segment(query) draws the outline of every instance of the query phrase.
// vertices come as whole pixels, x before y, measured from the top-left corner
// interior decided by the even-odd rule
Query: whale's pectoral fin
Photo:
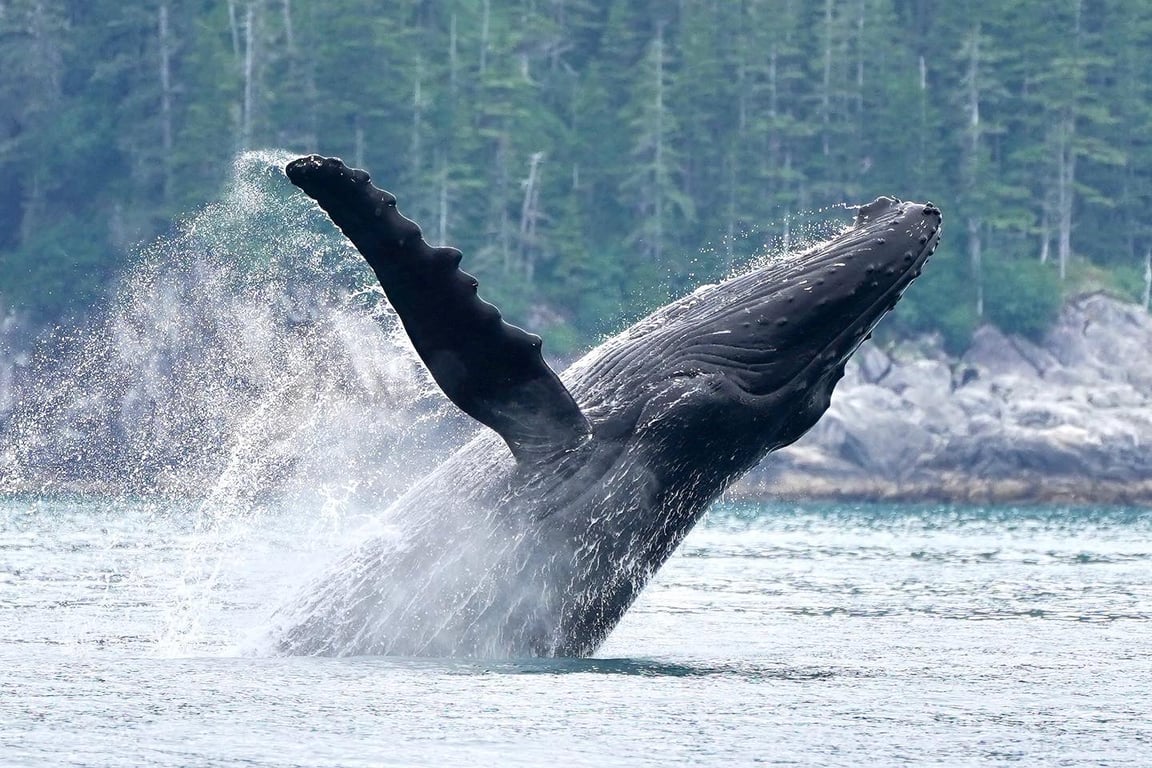
[[[477,297],[477,279],[458,269],[462,253],[451,247],[432,247],[424,241],[419,225],[398,213],[395,196],[372,185],[368,173],[348,168],[338,159],[313,156],[293,160],[285,169],[290,180],[318,203],[371,265],[418,353],[443,391],[461,410],[501,434],[518,460],[535,460],[573,446],[591,432],[589,424],[565,387],[543,359],[540,338],[503,321],[497,308]]]

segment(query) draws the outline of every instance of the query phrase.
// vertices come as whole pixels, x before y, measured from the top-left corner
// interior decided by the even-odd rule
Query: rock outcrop
[[[1069,501],[1152,504],[1152,317],[1142,308],[1097,293],[1069,301],[1057,323],[1040,344],[1005,335],[990,326],[979,329],[965,355],[951,358],[931,341],[908,342],[885,350],[873,345],[860,349],[835,393],[830,410],[814,430],[794,446],[773,456],[734,491],[767,495],[884,498],[931,498],[971,501]]]
[[[882,347],[869,342],[854,357],[825,417],[798,444],[772,455],[730,492],[763,497],[941,500],[977,502],[1050,501],[1152,505],[1152,317],[1140,307],[1099,294],[1070,300],[1054,328],[1038,343],[981,327],[965,355],[949,357],[933,339],[923,339]],[[52,381],[50,391],[68,386],[87,393],[72,411],[57,413],[40,407],[43,385],[32,372],[27,329],[17,316],[0,311],[0,491],[47,487],[147,491],[122,479],[142,477],[145,488],[175,491],[188,485],[160,479],[131,452],[136,445],[146,446],[153,457],[167,458],[159,414],[200,431],[190,442],[172,433],[181,475],[208,484],[216,465],[197,468],[190,446],[222,447],[208,455],[233,456],[236,441],[264,458],[240,463],[253,473],[272,461],[298,468],[315,485],[316,465],[332,466],[337,474],[354,455],[366,454],[368,466],[379,466],[393,436],[381,443],[379,423],[362,416],[382,409],[346,380],[374,382],[399,361],[376,326],[366,327],[339,344],[317,327],[276,355],[280,367],[254,363],[244,351],[255,309],[237,314],[248,319],[224,337],[231,343],[216,350],[200,332],[180,332],[178,338],[199,338],[193,366],[160,371],[143,417],[137,412],[153,353],[143,348],[127,361],[116,356],[123,344],[100,347],[101,356],[87,355],[88,379]],[[291,416],[299,430],[246,417],[252,397],[279,397],[280,410],[296,415],[273,384],[284,366],[309,386],[290,391],[312,416]],[[365,356],[372,364],[364,372],[338,351],[347,346],[366,351],[366,338],[386,347]],[[193,376],[199,369],[214,370],[228,363],[230,372],[214,385]],[[431,423],[416,410],[393,416],[419,421],[412,433],[427,434]],[[93,429],[91,413],[108,415],[114,431]],[[88,468],[81,444],[107,458]],[[49,467],[43,455],[61,456],[66,475]],[[172,327],[175,320],[141,323],[141,328]],[[417,406],[410,384],[398,401]],[[186,416],[207,411],[215,415],[211,424]],[[338,457],[317,449],[317,445],[343,446]],[[351,324],[339,323],[330,327],[350,333]],[[26,453],[34,459],[31,467],[17,460]],[[325,438],[333,429],[346,437],[340,440]],[[199,307],[205,302],[177,302],[178,306]],[[368,389],[391,392],[394,383]],[[112,457],[108,445],[129,457]],[[189,392],[191,401],[170,399]],[[90,479],[98,471],[104,483]]]

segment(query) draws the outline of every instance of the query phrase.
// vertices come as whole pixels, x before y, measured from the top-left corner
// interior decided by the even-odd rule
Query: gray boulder
[[[833,495],[884,496],[914,495],[972,499],[1060,499],[1138,502],[1152,502],[1152,317],[1141,308],[1099,293],[1070,300],[1050,333],[1040,342],[1008,336],[989,326],[978,329],[968,350],[959,358],[947,357],[934,342],[905,343],[884,350],[867,343],[835,394],[830,409],[816,429],[753,476],[751,483],[770,491],[772,487],[825,489]]]

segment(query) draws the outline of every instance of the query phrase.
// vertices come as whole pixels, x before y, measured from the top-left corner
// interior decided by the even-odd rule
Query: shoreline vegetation
[[[931,479],[900,481],[877,478],[852,477],[848,478],[814,477],[799,471],[785,470],[774,472],[769,469],[765,477],[744,478],[725,494],[725,499],[747,501],[827,501],[853,503],[892,502],[917,504],[928,503],[984,505],[1032,505],[1049,504],[1075,506],[1152,507],[1152,481],[1096,481],[1086,478],[1037,476],[1026,478],[1005,478],[989,480],[965,472],[942,473]]]
[[[888,328],[903,337],[938,332],[949,350],[961,350],[982,324],[1038,339],[1055,319],[1064,297],[1104,289],[1147,306],[1152,282],[1152,144],[1144,140],[1152,106],[1152,6],[1141,2],[1051,1],[1041,14],[1024,0],[937,5],[889,0],[829,0],[825,3],[587,0],[469,2],[268,0],[191,3],[82,0],[17,0],[4,4],[0,52],[0,174],[0,302],[48,324],[92,314],[114,281],[140,259],[135,245],[172,232],[176,223],[220,197],[236,155],[263,148],[343,157],[398,195],[404,213],[422,224],[431,240],[458,246],[492,302],[512,321],[544,336],[552,354],[569,355],[634,318],[765,253],[783,253],[827,231],[823,217],[884,194],[934,200],[944,209],[945,237],[928,274],[904,300]]]

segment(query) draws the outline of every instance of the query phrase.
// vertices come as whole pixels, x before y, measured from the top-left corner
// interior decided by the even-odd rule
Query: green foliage
[[[539,328],[538,331],[545,340],[544,350],[549,358],[573,359],[586,349],[588,337],[578,331],[575,327],[568,323],[555,323]]]
[[[1152,217],[1152,6],[1130,0],[1055,0],[1043,15],[1022,0],[940,4],[871,0],[778,3],[773,0],[652,2],[648,0],[390,0],[205,0],[7,0],[0,10],[0,295],[49,319],[97,305],[103,284],[128,263],[131,246],[170,229],[174,219],[218,198],[236,151],[268,147],[340,155],[398,193],[403,210],[422,224],[430,239],[458,244],[489,297],[511,318],[554,315],[566,351],[601,336],[695,283],[728,273],[741,259],[733,243],[774,240],[797,214],[886,194],[936,201],[945,211],[945,243],[890,325],[895,332],[939,331],[952,347],[961,347],[978,321],[1038,334],[1061,293],[1096,284],[1138,294]],[[1057,285],[1041,253],[1068,279]]]
[[[1062,295],[1058,275],[1053,265],[1029,260],[992,260],[986,268],[985,308],[988,320],[1005,331],[1037,339],[1041,337],[1056,319],[1062,303]]]
[[[84,315],[98,301],[110,276],[109,265],[103,245],[90,236],[94,223],[68,217],[40,230],[17,249],[7,254],[0,263],[0,285],[4,286],[6,294],[22,298],[21,305],[39,319],[49,321]]]
[[[1120,266],[1105,273],[1106,282],[1100,288],[1113,295],[1118,296],[1133,302],[1142,302],[1144,298],[1145,284],[1145,267],[1133,264]]]

